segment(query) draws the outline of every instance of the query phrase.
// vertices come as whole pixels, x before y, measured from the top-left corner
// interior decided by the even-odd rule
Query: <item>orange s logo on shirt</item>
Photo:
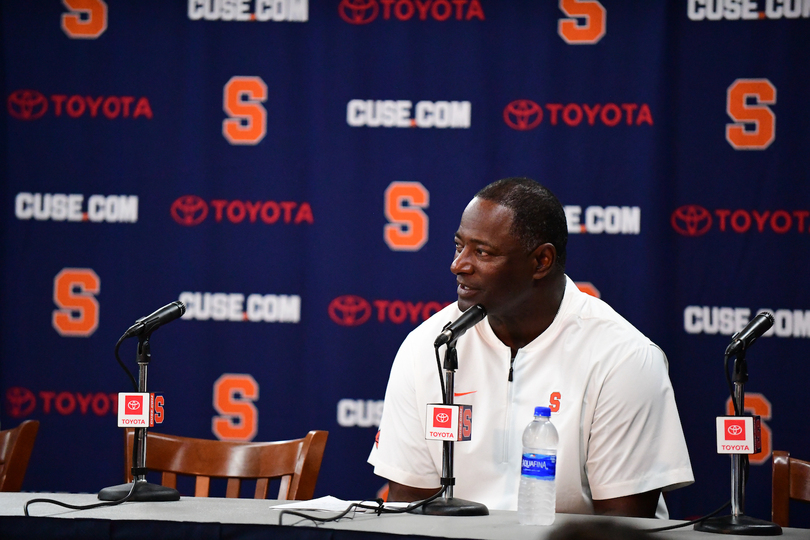
[[[552,412],[559,412],[561,403],[561,392],[552,392],[549,399],[549,407]]]
[[[92,269],[78,268],[64,268],[54,278],[53,300],[58,309],[52,312],[52,326],[61,335],[67,337],[89,337],[95,332],[99,324],[99,304],[95,296],[100,292],[100,278]]]

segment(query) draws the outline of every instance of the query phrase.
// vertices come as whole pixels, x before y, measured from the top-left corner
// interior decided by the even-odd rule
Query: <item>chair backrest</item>
[[[269,484],[271,479],[281,479],[277,500],[306,500],[312,498],[319,472],[328,432],[324,431],[310,431],[304,438],[286,441],[266,442],[236,442],[190,438],[147,431],[146,444],[146,469],[162,472],[161,485],[177,489],[177,474],[196,477],[194,496],[204,497],[209,496],[211,478],[227,478],[226,497],[234,498],[239,497],[242,480],[256,480],[255,498],[267,498]],[[134,439],[134,430],[129,428],[126,432],[126,465],[125,476],[127,483],[132,481],[132,450]]]
[[[6,430],[0,431],[0,492],[17,492],[21,490],[23,481],[39,427],[39,422],[35,420],[26,420],[15,428]]]
[[[772,514],[771,521],[783,527],[789,527],[789,504],[791,499],[810,503],[810,462],[792,458],[788,452],[782,451],[773,451]]]

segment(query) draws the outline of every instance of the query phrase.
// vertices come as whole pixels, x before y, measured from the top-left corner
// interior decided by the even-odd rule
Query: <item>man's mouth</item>
[[[477,290],[463,283],[459,282],[457,282],[458,284],[457,291],[460,296],[465,295],[474,294]]]

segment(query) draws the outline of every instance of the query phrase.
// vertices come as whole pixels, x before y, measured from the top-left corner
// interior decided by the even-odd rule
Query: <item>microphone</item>
[[[748,348],[759,337],[774,325],[774,316],[768,312],[761,312],[744,327],[744,329],[732,336],[732,341],[728,346],[725,352],[725,356],[730,356]]]
[[[157,310],[151,314],[136,320],[136,322],[124,333],[124,338],[149,334],[161,326],[181,317],[186,312],[186,307],[181,301],[175,301]]]
[[[434,347],[437,348],[444,344],[457,340],[460,337],[469,329],[486,317],[486,309],[480,304],[476,304],[467,310],[455,321],[449,324],[438,337],[434,340]]]

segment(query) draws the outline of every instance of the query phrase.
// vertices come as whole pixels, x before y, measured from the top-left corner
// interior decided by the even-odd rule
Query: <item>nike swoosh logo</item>
[[[475,393],[478,391],[469,391],[471,392],[455,393],[454,394],[455,397],[459,397]]]

